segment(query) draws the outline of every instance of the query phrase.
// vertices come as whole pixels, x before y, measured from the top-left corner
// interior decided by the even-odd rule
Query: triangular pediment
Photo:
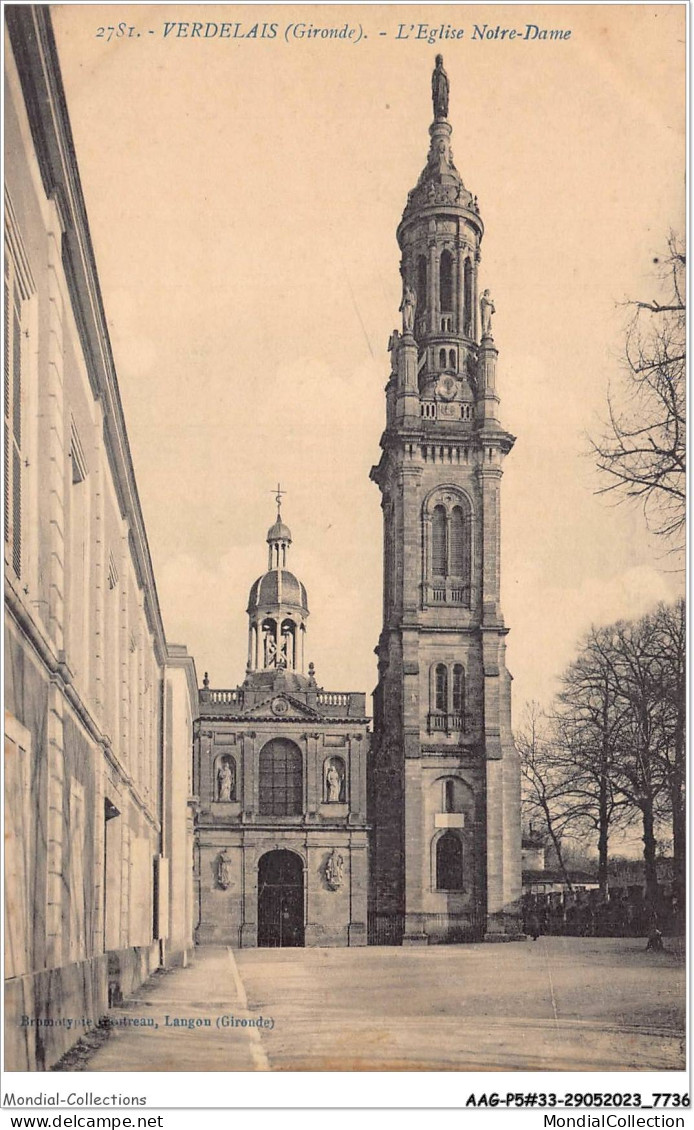
[[[292,695],[284,692],[273,694],[243,711],[243,717],[251,719],[270,718],[278,720],[316,719],[321,717],[320,713]]]

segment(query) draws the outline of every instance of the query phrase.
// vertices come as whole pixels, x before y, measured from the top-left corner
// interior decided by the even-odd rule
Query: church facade
[[[280,517],[278,494],[278,518],[268,532],[268,569],[251,587],[248,605],[248,660],[243,683],[232,689],[211,689],[206,675],[199,697],[199,714],[194,745],[194,786],[199,806],[196,821],[197,942],[238,946],[365,945],[367,934],[367,720],[364,693],[326,691],[317,684],[313,663],[305,664],[308,603],[305,586],[286,568],[292,533]]]
[[[477,202],[454,165],[448,116],[449,82],[439,55],[432,81],[434,116],[426,165],[408,200],[396,234],[402,254],[402,329],[390,337],[391,373],[386,389],[386,421],[380,461],[371,473],[381,492],[384,536],[383,625],[377,648],[379,676],[374,705],[374,730],[369,772],[370,862],[370,941],[408,944],[518,936],[521,887],[520,770],[511,732],[511,679],[505,665],[505,626],[500,603],[500,497],[503,463],[515,440],[501,425],[496,379],[497,354],[492,331],[493,304],[487,290],[479,297],[480,250],[484,227]]]

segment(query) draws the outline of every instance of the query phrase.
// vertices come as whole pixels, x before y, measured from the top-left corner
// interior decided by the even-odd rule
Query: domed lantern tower
[[[520,773],[511,733],[511,680],[505,666],[505,626],[500,605],[500,490],[503,462],[515,440],[499,423],[492,300],[487,289],[479,297],[480,248],[484,231],[477,200],[465,185],[454,161],[448,117],[449,82],[439,55],[431,78],[434,115],[426,164],[408,199],[396,234],[401,251],[402,327],[390,336],[391,372],[386,389],[386,429],[381,439],[382,455],[371,476],[381,489],[384,526],[384,580],[383,625],[378,645],[379,679],[374,702],[374,735],[369,784],[372,832],[370,917],[372,939],[410,943],[515,936],[519,929],[520,871]]]
[[[277,519],[267,533],[268,553],[268,571],[255,582],[250,590],[248,607],[249,627],[247,676],[259,671],[284,671],[305,674],[305,640],[306,622],[309,612],[305,586],[286,567],[289,548],[292,540],[291,532],[281,519],[281,497],[278,493],[277,506]]]

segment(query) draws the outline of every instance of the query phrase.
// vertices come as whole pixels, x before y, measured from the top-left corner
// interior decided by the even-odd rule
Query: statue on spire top
[[[443,67],[443,55],[436,55],[436,64],[432,76],[432,96],[435,119],[446,119],[448,115],[449,95],[449,82],[448,77]]]

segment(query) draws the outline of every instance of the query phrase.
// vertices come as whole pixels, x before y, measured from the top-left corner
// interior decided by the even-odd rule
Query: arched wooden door
[[[304,943],[304,885],[303,864],[301,858],[291,851],[275,850],[261,856],[258,869],[258,947],[302,947]]]

